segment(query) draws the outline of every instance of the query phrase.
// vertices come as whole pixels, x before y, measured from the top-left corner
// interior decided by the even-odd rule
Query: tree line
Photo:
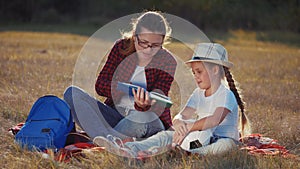
[[[208,29],[226,30],[231,29],[264,30],[284,30],[300,32],[300,0],[150,0],[146,1],[140,0],[55,0],[0,0],[0,24],[25,23],[82,23],[102,25],[114,19],[130,14],[141,12],[145,10],[156,10],[181,17],[196,25],[203,30]]]

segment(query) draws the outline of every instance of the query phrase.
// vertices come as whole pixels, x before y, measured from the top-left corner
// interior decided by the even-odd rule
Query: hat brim
[[[214,60],[210,59],[209,60],[205,59],[199,59],[195,60],[190,60],[186,62],[185,63],[190,66],[192,64],[190,63],[197,62],[207,62],[216,64],[224,66],[228,68],[232,68],[233,67],[233,63],[229,62],[222,61],[218,60]]]

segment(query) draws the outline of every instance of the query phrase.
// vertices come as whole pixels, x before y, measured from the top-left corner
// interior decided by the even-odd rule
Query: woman
[[[144,13],[133,22],[132,31],[126,36],[115,43],[108,56],[107,60],[98,77],[95,85],[96,93],[107,98],[103,103],[90,96],[79,88],[74,86],[69,87],[64,94],[64,98],[70,105],[73,117],[78,125],[87,132],[90,137],[103,136],[110,134],[117,136],[123,139],[135,137],[138,138],[146,138],[160,131],[167,129],[172,125],[170,109],[151,100],[147,91],[156,91],[167,96],[174,78],[175,69],[177,64],[176,61],[170,52],[163,48],[163,45],[171,31],[166,20],[160,13],[154,11],[150,11]],[[133,97],[117,89],[118,82],[123,82],[135,84],[141,87],[137,91],[133,91]]]

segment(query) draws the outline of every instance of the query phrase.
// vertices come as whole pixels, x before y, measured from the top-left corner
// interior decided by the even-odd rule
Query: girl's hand
[[[175,130],[176,133],[181,136],[186,136],[189,131],[187,126],[186,123],[178,119],[177,119],[173,121],[173,126]]]
[[[189,130],[185,122],[182,121],[178,119],[177,119],[173,121],[173,127],[175,130],[175,132],[173,136],[173,143],[176,145],[181,145],[182,142],[189,132]]]
[[[186,135],[182,135],[180,134],[176,131],[175,130],[173,137],[173,141],[172,142],[173,144],[171,145],[181,145],[181,144],[186,136],[187,134]]]
[[[156,102],[155,101],[154,99],[152,102],[149,96],[149,92],[145,91],[143,88],[139,87],[138,88],[136,91],[133,89],[132,90],[134,96],[134,100],[137,105],[142,108],[144,108],[148,106],[152,105]]]

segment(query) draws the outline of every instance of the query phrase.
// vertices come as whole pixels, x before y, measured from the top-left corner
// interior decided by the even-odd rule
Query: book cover
[[[157,103],[164,104],[165,104],[166,107],[170,107],[174,104],[173,103],[170,98],[171,97],[168,97],[162,94],[155,92],[149,92],[149,95],[150,99],[153,99],[157,101]],[[117,89],[126,93],[131,96],[133,96],[133,94],[132,90],[133,88],[136,92],[139,86],[127,83],[122,82],[118,82],[117,87]],[[144,89],[145,91],[147,90],[145,89]]]

